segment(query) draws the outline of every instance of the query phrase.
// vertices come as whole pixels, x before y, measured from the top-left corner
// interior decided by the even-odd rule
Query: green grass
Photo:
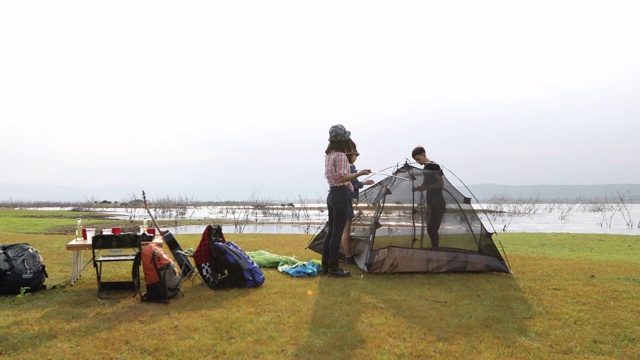
[[[58,288],[24,296],[0,296],[0,358],[32,359],[61,359],[78,357],[134,359],[178,358],[286,359],[412,359],[416,358],[443,359],[640,359],[640,313],[637,308],[640,295],[640,240],[637,236],[545,234],[500,234],[500,241],[507,252],[514,274],[365,274],[353,266],[346,267],[353,273],[349,279],[337,279],[321,277],[293,278],[274,269],[263,269],[267,279],[261,288],[212,291],[197,280],[186,282],[180,295],[167,305],[141,302],[127,293],[112,293],[107,300],[98,300],[94,268],[88,266],[75,286],[66,286],[70,272],[71,253],[63,249],[71,235],[47,235],[21,232],[0,224],[0,243],[28,242],[41,253],[50,276],[47,283]],[[304,248],[311,235],[260,235],[227,233],[225,237],[247,251],[264,250],[281,255],[296,256],[302,260],[319,259],[320,255]],[[176,235],[183,248],[197,247],[199,235]],[[42,234],[51,233],[46,226],[59,227],[58,218],[40,218]],[[127,278],[130,268],[109,275]]]
[[[33,234],[75,234],[78,218],[82,219],[81,223],[83,227],[92,227],[98,230],[105,228],[110,228],[116,226],[120,226],[123,232],[128,232],[137,231],[142,223],[141,221],[118,220],[110,219],[113,213],[66,211],[36,210],[16,210],[0,209],[0,233]],[[208,222],[207,220],[197,219],[189,219],[187,220],[169,220],[159,221],[159,225],[163,227],[169,227],[181,225],[191,225],[202,224],[204,228]]]

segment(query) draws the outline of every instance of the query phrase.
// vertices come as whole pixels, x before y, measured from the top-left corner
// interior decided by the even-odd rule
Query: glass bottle
[[[148,227],[147,226],[147,219],[145,219],[144,218],[143,223],[140,227],[140,234],[146,233]]]
[[[81,218],[80,216],[77,220],[77,224],[75,237],[76,239],[80,239],[82,236],[82,229],[81,222]]]

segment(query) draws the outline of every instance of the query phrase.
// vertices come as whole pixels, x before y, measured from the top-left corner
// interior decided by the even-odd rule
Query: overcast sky
[[[406,160],[415,145],[425,145],[429,157],[452,171],[467,184],[494,183],[507,185],[640,183],[640,2],[634,1],[197,1],[5,1],[0,4],[0,156],[0,183],[35,184],[84,188],[88,197],[96,187],[119,186],[137,193],[142,189],[171,189],[199,200],[265,198],[325,197],[324,158],[329,126],[340,123],[350,130],[361,154],[356,166],[384,172]],[[27,194],[14,193],[12,199],[28,198]]]

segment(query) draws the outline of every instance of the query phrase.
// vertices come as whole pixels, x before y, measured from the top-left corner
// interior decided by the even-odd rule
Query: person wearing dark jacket
[[[427,157],[425,147],[419,146],[412,150],[412,158],[424,167],[423,175],[424,179],[422,184],[413,188],[413,191],[426,191],[427,233],[431,240],[432,248],[439,248],[439,231],[443,217],[446,211],[446,203],[443,195],[444,179],[444,175],[441,166]]]

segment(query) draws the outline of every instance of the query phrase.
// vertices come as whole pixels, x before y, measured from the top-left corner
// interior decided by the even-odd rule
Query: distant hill
[[[211,201],[248,200],[253,189],[232,188],[228,187],[223,188],[196,186],[165,189],[145,188],[141,185],[131,185],[127,186],[119,185],[90,188],[26,184],[0,183],[0,202],[74,202],[90,200],[103,201],[122,201],[133,196],[140,197],[142,188],[154,198],[179,195],[194,196],[196,201]],[[533,199],[538,198],[542,201],[550,201],[562,199],[573,200],[573,199],[594,200],[608,198],[629,192],[633,202],[640,203],[640,184],[569,185],[524,185],[516,186],[492,184],[468,185],[470,190],[481,203],[497,196],[513,199]],[[281,200],[298,199],[297,194],[308,196],[309,201],[317,201],[322,202],[324,198],[324,192],[320,195],[305,195],[306,188],[289,186],[289,191],[292,195],[288,198],[268,199],[273,200]],[[263,190],[287,195],[287,191],[265,188]],[[469,195],[467,189],[460,189],[463,194]]]
[[[254,187],[246,188],[231,186],[185,186],[166,188],[155,188],[139,184],[123,185],[108,185],[92,187],[82,187],[49,185],[4,183],[0,182],[0,202],[83,202],[87,200],[119,202],[129,200],[133,197],[140,198],[142,189],[146,191],[148,198],[155,199],[167,197],[183,196],[198,201],[212,201],[249,200],[256,190]],[[302,184],[297,185],[264,187],[259,189],[272,194],[278,194],[277,199],[265,198],[269,200],[285,200],[298,199],[298,194],[304,194],[310,190]],[[325,198],[313,193],[308,199]],[[258,199],[265,199],[263,195],[258,194]]]
[[[492,184],[479,184],[468,186],[470,190],[480,202],[486,201],[496,196],[503,196],[514,199],[540,198],[540,200],[547,201],[563,199],[573,199],[596,200],[613,197],[617,197],[618,192],[623,195],[628,192],[633,202],[640,202],[640,184],[613,184],[591,185],[523,185],[515,186]]]

